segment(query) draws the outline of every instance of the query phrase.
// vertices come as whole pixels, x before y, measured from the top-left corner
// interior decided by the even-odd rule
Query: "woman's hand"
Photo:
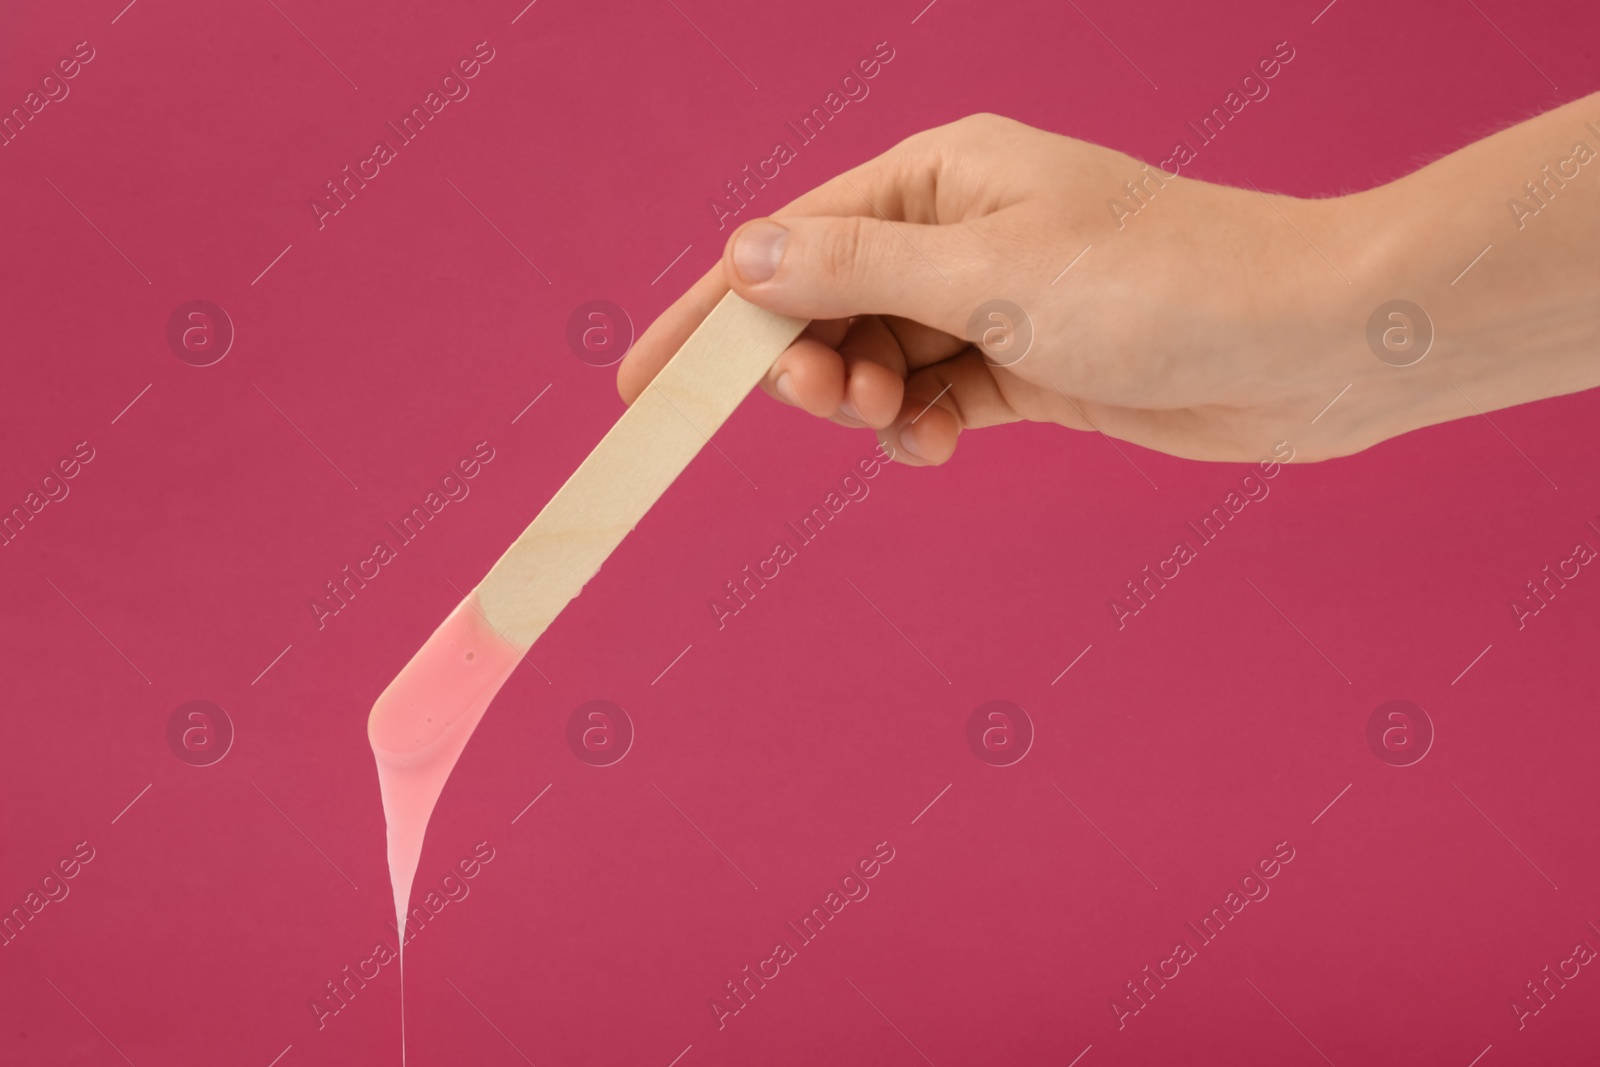
[[[1481,294],[1516,263],[1480,264],[1471,297],[1449,285],[1450,276],[1493,236],[1454,231],[1502,224],[1501,190],[1479,190],[1519,147],[1514,136],[1561,114],[1562,108],[1371,193],[1306,201],[1172,176],[1118,152],[983,114],[921,133],[732,234],[721,262],[646,330],[619,368],[619,390],[630,403],[729,288],[760,306],[814,321],[773,367],[762,384],[773,397],[846,426],[874,428],[905,462],[941,464],[954,453],[959,432],[1025,419],[1090,430],[1180,456],[1210,460],[1255,461],[1286,440],[1304,460],[1349,454],[1411,428],[1599,382],[1593,342],[1600,333],[1593,310],[1555,350],[1567,373],[1510,381],[1503,356],[1464,340],[1494,333],[1498,319]],[[1379,357],[1367,327],[1378,306],[1400,297],[1432,310],[1427,324],[1394,319],[1388,337],[1461,325],[1463,354],[1451,368],[1443,341],[1429,363]],[[1597,291],[1596,268],[1577,267],[1573,300]],[[1600,198],[1591,196],[1572,211],[1593,230]],[[1450,211],[1450,194],[1476,200]],[[1586,357],[1568,350],[1587,337]],[[1525,135],[1524,154],[1543,143]]]

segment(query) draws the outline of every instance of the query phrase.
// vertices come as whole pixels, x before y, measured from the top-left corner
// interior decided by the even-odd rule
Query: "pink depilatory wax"
[[[452,611],[378,698],[369,717],[368,736],[376,761],[387,830],[387,856],[394,898],[397,932],[403,952],[406,912],[428,822],[448,776],[492,700],[519,663],[524,653],[496,632],[483,615],[474,590]]]

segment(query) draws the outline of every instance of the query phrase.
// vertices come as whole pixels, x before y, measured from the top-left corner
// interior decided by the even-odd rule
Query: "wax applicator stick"
[[[524,652],[530,647],[707,442],[805,325],[803,321],[775,315],[729,292],[476,587],[479,601],[490,624]]]
[[[428,820],[453,766],[488,705],[524,655],[743,400],[806,323],[762,310],[732,293],[725,296],[475,588],[444,621],[383,692],[369,715],[368,733],[377,763],[388,834],[388,860],[402,945],[408,903]]]

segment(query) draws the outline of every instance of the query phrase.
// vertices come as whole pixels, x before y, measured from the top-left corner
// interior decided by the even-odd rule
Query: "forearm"
[[[1375,358],[1368,369],[1373,383],[1387,383],[1392,395],[1376,404],[1408,422],[1399,431],[1446,420],[1600,385],[1600,94],[1592,95],[1481,140],[1389,185],[1348,198],[1341,244],[1355,266],[1349,288],[1357,318],[1396,298],[1412,300],[1426,312],[1435,333],[1431,352],[1412,367],[1392,367]]]

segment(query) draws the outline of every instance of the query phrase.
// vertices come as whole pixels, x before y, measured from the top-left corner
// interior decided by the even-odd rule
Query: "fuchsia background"
[[[596,297],[621,303],[641,328],[720,253],[708,198],[883,39],[897,58],[763,194],[768,209],[920,128],[985,109],[1154,159],[1280,39],[1298,56],[1194,169],[1199,177],[1311,195],[1364,187],[1597,86],[1600,15],[1584,2],[1336,3],[1192,5],[973,3],[810,4],[778,8],[704,0],[616,5],[488,3],[204,3],[100,0],[7,8],[0,20],[0,105],[10,109],[80,39],[99,54],[0,158],[5,231],[1,505],[10,509],[81,439],[97,457],[0,557],[6,742],[0,752],[0,906],[9,911],[81,839],[98,855],[0,956],[0,1062],[104,1064],[330,1064],[398,1062],[398,986],[391,966],[319,1032],[307,1000],[389,933],[382,816],[363,721],[378,692],[621,412],[611,373],[576,360],[563,339],[571,310]],[[947,469],[890,469],[721,633],[706,603],[871,450],[871,439],[752,398],[716,439],[759,491],[707,450],[536,647],[484,720],[435,813],[419,885],[489,840],[497,857],[411,946],[407,978],[411,1064],[876,1064],[1323,1063],[1460,1065],[1591,1061],[1600,1021],[1600,976],[1589,967],[1519,1033],[1509,999],[1581,939],[1600,946],[1594,655],[1600,581],[1586,571],[1520,633],[1506,602],[1600,516],[1595,393],[1475,418],[1415,434],[1339,463],[1292,467],[1121,633],[1106,603],[1244,473],[1126,449],[1157,490],[1099,438],[1028,425],[970,434]],[[471,490],[319,633],[307,602],[483,438],[498,450]],[[307,200],[485,38],[498,56],[420,139],[319,233]],[[719,1033],[706,1003],[882,839],[898,855],[831,927]],[[1281,840],[1297,857],[1225,933],[1119,1033],[1108,1001]],[[195,297],[226,307],[239,335],[223,362],[197,370],[166,349],[168,313]],[[1027,708],[1038,739],[1018,765],[985,766],[964,740],[971,709],[999,697]],[[567,716],[595,697],[620,703],[638,731],[626,760],[595,769],[566,748]],[[238,738],[215,767],[185,766],[164,740],[172,709],[200,697],[227,708]],[[1368,715],[1394,697],[1421,703],[1438,731],[1426,760],[1395,769],[1366,746]],[[1087,15],[1161,87],[1155,90],[1082,16]]]

